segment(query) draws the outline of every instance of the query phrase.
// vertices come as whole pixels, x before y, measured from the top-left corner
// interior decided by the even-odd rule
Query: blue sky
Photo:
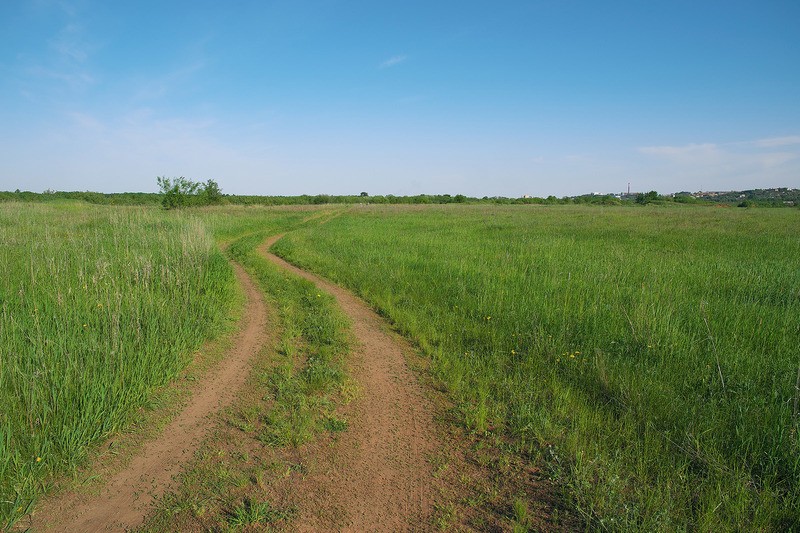
[[[567,195],[625,190],[666,192],[800,186],[800,6],[796,0],[726,1],[439,1],[184,1],[2,0],[0,14],[0,190],[42,190],[155,191],[157,175],[217,180],[224,192],[242,194],[381,194],[460,193],[475,196]]]

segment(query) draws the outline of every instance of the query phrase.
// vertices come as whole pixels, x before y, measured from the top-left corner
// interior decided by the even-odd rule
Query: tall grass
[[[290,229],[318,223],[321,218],[331,216],[339,212],[341,208],[302,206],[222,206],[205,208],[194,211],[207,226],[217,240],[223,243],[230,243],[237,239],[257,234],[263,239],[267,236],[282,233]]]
[[[281,255],[356,290],[390,317],[401,330],[418,341],[432,359],[434,370],[457,402],[464,423],[477,432],[500,431],[512,437],[521,451],[546,458],[551,473],[569,488],[574,504],[594,527],[611,530],[773,530],[800,529],[800,451],[795,387],[800,359],[800,215],[797,210],[727,210],[708,208],[597,208],[549,207],[372,208],[355,210],[320,227],[294,231],[275,247]]]
[[[132,408],[142,403],[153,386],[165,383],[187,364],[192,350],[211,335],[227,314],[235,284],[230,266],[214,245],[213,240],[200,220],[153,209],[131,208],[107,208],[74,203],[41,205],[8,203],[0,205],[0,264],[5,272],[0,279],[0,524],[11,524],[31,504],[47,475],[74,467],[85,455],[87,445],[123,426]]]

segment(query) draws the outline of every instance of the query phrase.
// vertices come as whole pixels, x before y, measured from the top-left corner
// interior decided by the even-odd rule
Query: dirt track
[[[434,482],[428,458],[440,445],[434,431],[433,410],[424,397],[421,388],[403,356],[413,349],[403,338],[388,330],[386,323],[362,301],[348,291],[304,271],[269,253],[268,249],[280,237],[273,237],[260,248],[261,253],[275,264],[312,282],[335,297],[344,313],[352,320],[352,328],[359,345],[351,356],[351,374],[361,393],[346,409],[350,427],[329,447],[318,451],[319,456],[313,458],[315,469],[295,488],[301,513],[293,527],[301,531],[395,531],[432,529],[430,518],[433,512]]]
[[[406,340],[390,331],[384,321],[363,302],[347,291],[287,263],[266,251],[279,237],[267,241],[259,250],[273,263],[312,282],[335,297],[343,311],[350,318],[358,345],[350,358],[350,373],[359,390],[358,397],[342,410],[350,425],[333,443],[307,448],[305,461],[315,466],[292,490],[291,498],[299,503],[299,514],[290,528],[301,531],[394,531],[430,529],[435,486],[428,458],[440,445],[434,430],[433,412],[403,355],[413,349]],[[267,340],[267,313],[261,293],[241,268],[234,264],[236,274],[247,296],[244,325],[233,347],[218,368],[199,385],[189,404],[168,426],[158,438],[148,442],[123,470],[110,477],[99,496],[89,496],[81,492],[68,492],[44,501],[33,517],[31,529],[35,531],[119,531],[140,526],[154,498],[164,494],[212,426],[207,417],[233,402],[248,373],[250,357],[258,352]]]
[[[245,292],[247,301],[243,317],[244,324],[231,349],[220,364],[197,388],[188,405],[165,429],[160,437],[148,442],[126,467],[109,479],[99,496],[88,496],[82,493],[68,492],[44,502],[33,518],[32,529],[38,531],[86,532],[91,531],[119,531],[140,525],[154,498],[163,494],[170,485],[173,478],[197,448],[210,427],[208,417],[231,403],[248,375],[250,358],[260,351],[266,340],[267,312],[261,293],[241,268],[234,263],[235,274]]]

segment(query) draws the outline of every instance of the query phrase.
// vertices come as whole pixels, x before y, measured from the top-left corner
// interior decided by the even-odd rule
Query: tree
[[[191,197],[197,194],[200,184],[182,177],[172,179],[164,177],[157,177],[157,181],[160,189],[160,193],[163,194],[162,202],[162,206],[167,209],[178,208],[184,207],[188,205]]]
[[[650,203],[659,199],[659,194],[655,191],[651,191],[645,194],[643,193],[638,193],[635,198],[635,202],[638,204],[645,205]]]
[[[157,181],[159,186],[159,192],[162,196],[161,204],[166,209],[180,208],[189,206],[216,205],[222,203],[222,193],[221,189],[216,181],[209,179],[205,183],[195,182],[183,177],[175,178],[157,177]]]
[[[202,196],[202,201],[203,205],[217,205],[222,203],[222,192],[216,181],[210,179],[203,185]]]

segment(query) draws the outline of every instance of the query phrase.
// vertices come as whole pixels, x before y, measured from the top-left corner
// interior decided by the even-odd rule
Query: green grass
[[[349,399],[345,361],[350,345],[348,321],[338,309],[332,296],[320,291],[311,283],[286,273],[263,258],[256,249],[267,236],[287,230],[306,219],[310,215],[306,211],[301,218],[274,211],[260,213],[256,224],[251,225],[244,221],[234,222],[243,236],[231,242],[227,254],[245,267],[263,292],[270,306],[276,311],[268,326],[275,333],[274,346],[269,346],[256,358],[247,384],[210,439],[205,442],[181,475],[179,488],[162,498],[154,515],[148,518],[143,531],[200,529],[213,531],[256,527],[260,530],[286,527],[294,517],[300,504],[292,499],[292,475],[302,475],[307,466],[296,463],[296,448],[326,433],[334,435],[347,429],[347,421],[336,414],[337,407]],[[243,209],[232,209],[235,218]]]
[[[349,340],[346,333],[349,323],[338,309],[332,296],[317,289],[314,284],[283,271],[260,256],[255,249],[269,234],[255,233],[237,240],[230,246],[229,253],[249,271],[278,310],[283,328],[275,366],[266,377],[266,384],[274,403],[265,419],[266,423],[261,435],[262,442],[274,446],[297,446],[309,440],[322,429],[343,430],[347,423],[334,418],[332,396],[340,391],[345,382],[345,372],[343,359],[349,348]]]
[[[611,530],[800,530],[800,451],[795,386],[800,360],[800,212],[796,210],[730,210],[707,208],[609,208],[567,207],[503,207],[365,208],[349,212],[322,225],[293,232],[275,247],[282,256],[358,291],[431,355],[433,371],[456,401],[462,422],[477,433],[499,432],[511,437],[521,453],[542,457],[592,527]]]
[[[252,206],[222,206],[220,207],[210,207],[194,210],[197,215],[208,227],[218,241],[224,244],[228,244],[234,240],[247,236],[257,234],[262,237],[278,234],[294,228],[314,225],[328,217],[334,216],[341,211],[341,207],[332,207],[322,208],[307,206],[278,206],[274,207]]]
[[[696,208],[503,207],[471,206],[336,209],[323,211],[292,208],[212,208],[183,213],[60,202],[44,205],[0,204],[0,401],[0,524],[9,525],[25,513],[50,476],[71,470],[84,459],[88,445],[124,426],[136,406],[185,367],[193,350],[224,321],[234,292],[232,271],[213,241],[232,243],[229,251],[257,280],[280,314],[282,334],[276,359],[254,376],[264,396],[253,409],[243,404],[234,416],[235,429],[271,447],[300,445],[319,432],[345,431],[348,423],[335,415],[335,398],[344,388],[345,324],[330,298],[307,283],[286,275],[256,255],[253,248],[269,234],[298,228],[276,246],[283,256],[358,291],[429,355],[433,372],[454,401],[462,424],[488,440],[507,440],[521,456],[541,459],[592,528],[612,530],[800,530],[800,454],[797,380],[800,355],[800,211]],[[292,506],[251,503],[273,501],[250,486],[267,483],[244,453],[240,470],[222,462],[199,476],[213,488],[178,503],[199,516],[218,505],[218,490],[230,491],[218,527],[244,527],[289,519],[269,513]],[[519,530],[529,527],[531,502],[518,501],[507,512]]]
[[[273,508],[269,502],[262,502],[256,503],[246,498],[229,513],[228,522],[235,530],[248,526],[263,525],[284,519],[291,514],[281,510]]]
[[[0,528],[8,527],[31,510],[36,499],[53,481],[81,466],[93,444],[141,419],[135,408],[152,404],[156,388],[168,383],[184,369],[204,340],[218,336],[226,327],[237,292],[231,267],[214,242],[225,244],[242,235],[264,235],[317,222],[336,211],[301,208],[222,208],[172,212],[150,208],[100,207],[62,200],[44,205],[11,203],[0,204],[0,262],[5,270],[0,285]],[[338,363],[341,336],[334,334],[321,343],[301,368],[286,375],[298,406],[274,419],[273,435],[284,426],[292,442],[300,443],[318,427],[340,432],[347,423],[334,417],[327,391],[331,381],[344,379]],[[341,317],[330,310],[330,298],[314,298],[300,311],[287,304],[303,327],[321,327]],[[284,284],[296,290],[284,300],[294,302],[314,290],[311,285]],[[290,341],[306,348],[306,336]],[[317,337],[332,333],[323,327]]]
[[[235,292],[232,269],[216,247],[206,226],[196,218],[144,208],[110,208],[65,202],[46,205],[8,203],[0,205],[0,260],[5,274],[0,278],[0,460],[0,525],[8,526],[28,510],[49,476],[71,470],[86,457],[87,446],[124,426],[134,408],[143,404],[154,387],[166,383],[188,364],[193,350],[222,327]]]

